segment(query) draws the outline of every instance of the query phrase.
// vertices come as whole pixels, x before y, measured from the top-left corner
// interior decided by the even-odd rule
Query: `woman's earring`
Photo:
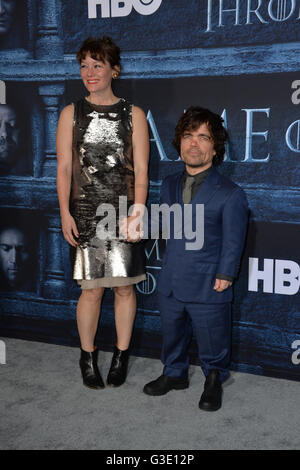
[[[114,74],[113,72],[112,78],[115,79],[118,77],[118,73],[116,71]]]

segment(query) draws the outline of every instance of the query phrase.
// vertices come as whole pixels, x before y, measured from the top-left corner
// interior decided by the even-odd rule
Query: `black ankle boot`
[[[87,352],[81,349],[81,357],[79,363],[83,380],[83,384],[88,387],[94,389],[100,389],[104,388],[104,384],[97,365],[98,349],[92,352]]]
[[[107,378],[107,384],[114,387],[118,387],[124,383],[126,378],[129,355],[129,348],[125,351],[120,351],[115,345],[110,369]]]

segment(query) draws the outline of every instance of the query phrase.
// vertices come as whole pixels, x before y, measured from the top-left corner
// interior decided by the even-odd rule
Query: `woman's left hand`
[[[138,215],[132,215],[122,220],[120,226],[120,233],[130,242],[137,242],[141,240],[144,234],[142,230],[142,218]]]

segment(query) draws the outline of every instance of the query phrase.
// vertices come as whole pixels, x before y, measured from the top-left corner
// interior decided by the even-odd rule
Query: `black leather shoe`
[[[98,349],[92,352],[87,352],[81,349],[81,357],[79,363],[83,380],[83,384],[88,387],[94,389],[102,389],[105,387],[97,365]]]
[[[122,351],[115,346],[110,369],[107,378],[107,384],[113,387],[117,387],[121,385],[125,382],[127,374],[128,361],[129,357],[129,349]]]
[[[222,402],[222,387],[221,383],[219,379],[219,374],[218,370],[213,370],[207,375],[204,387],[204,392],[203,392],[199,402],[199,408],[206,411],[216,411],[221,408]]]
[[[188,388],[189,384],[188,380],[184,380],[170,377],[162,374],[159,378],[145,385],[143,389],[144,393],[154,396],[158,396],[163,395],[167,393],[171,390],[180,390]]]

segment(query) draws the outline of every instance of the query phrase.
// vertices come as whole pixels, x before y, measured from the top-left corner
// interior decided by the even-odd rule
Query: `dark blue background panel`
[[[299,40],[299,0],[266,0],[262,1],[228,0],[221,1],[215,0],[189,0],[188,2],[180,0],[162,0],[158,9],[152,15],[144,15],[139,13],[131,7],[134,3],[149,4],[149,9],[160,2],[155,0],[144,2],[140,0],[126,0],[119,2],[108,0],[75,2],[71,0],[63,0],[62,5],[62,14],[64,49],[67,54],[76,52],[80,43],[88,36],[100,36],[104,34],[111,35],[124,51],[179,49],[189,49],[203,47],[218,47],[293,42]],[[90,2],[91,8],[98,3],[96,11],[97,18],[88,18],[88,6]],[[119,3],[119,9],[114,12],[111,8],[112,3]]]
[[[248,365],[261,371],[259,373],[280,376],[280,369],[286,376],[299,377],[299,365],[292,362],[292,356],[294,352],[293,343],[300,339],[300,304],[299,300],[300,290],[300,253],[295,247],[300,236],[300,226],[296,224],[279,224],[263,222],[250,222],[246,242],[239,279],[235,284],[233,308],[233,346],[232,367],[241,370]]]
[[[18,114],[19,152],[15,166],[0,175],[1,227],[13,229],[10,242],[0,243],[1,279],[0,291],[1,301],[0,319],[1,335],[78,346],[79,340],[76,324],[76,303],[81,291],[72,279],[69,247],[62,237],[55,180],[56,172],[55,138],[58,116],[63,106],[85,95],[74,54],[88,35],[110,35],[122,48],[123,78],[114,83],[117,95],[127,98],[144,109],[148,119],[151,143],[149,204],[158,202],[161,182],[165,176],[183,167],[172,144],[175,124],[184,110],[191,105],[201,105],[222,114],[230,135],[226,159],[220,170],[245,189],[251,211],[249,229],[239,277],[234,287],[231,369],[300,380],[300,365],[295,358],[295,343],[300,340],[299,285],[300,280],[299,235],[300,192],[299,187],[300,130],[299,26],[300,16],[300,0],[124,0],[74,1],[66,0],[18,0],[11,28],[6,32],[0,28],[0,80],[1,104],[10,106]],[[144,242],[147,279],[137,286],[138,308],[133,339],[133,354],[159,358],[161,345],[160,320],[157,299],[157,283],[165,244],[164,240],[148,240]],[[111,350],[115,339],[113,291],[106,289],[96,343],[102,349]],[[10,271],[6,269],[7,254],[14,246],[21,262]],[[88,7],[94,4],[99,4],[95,11],[97,18],[88,19]],[[195,342],[191,343],[191,360],[198,364]]]

